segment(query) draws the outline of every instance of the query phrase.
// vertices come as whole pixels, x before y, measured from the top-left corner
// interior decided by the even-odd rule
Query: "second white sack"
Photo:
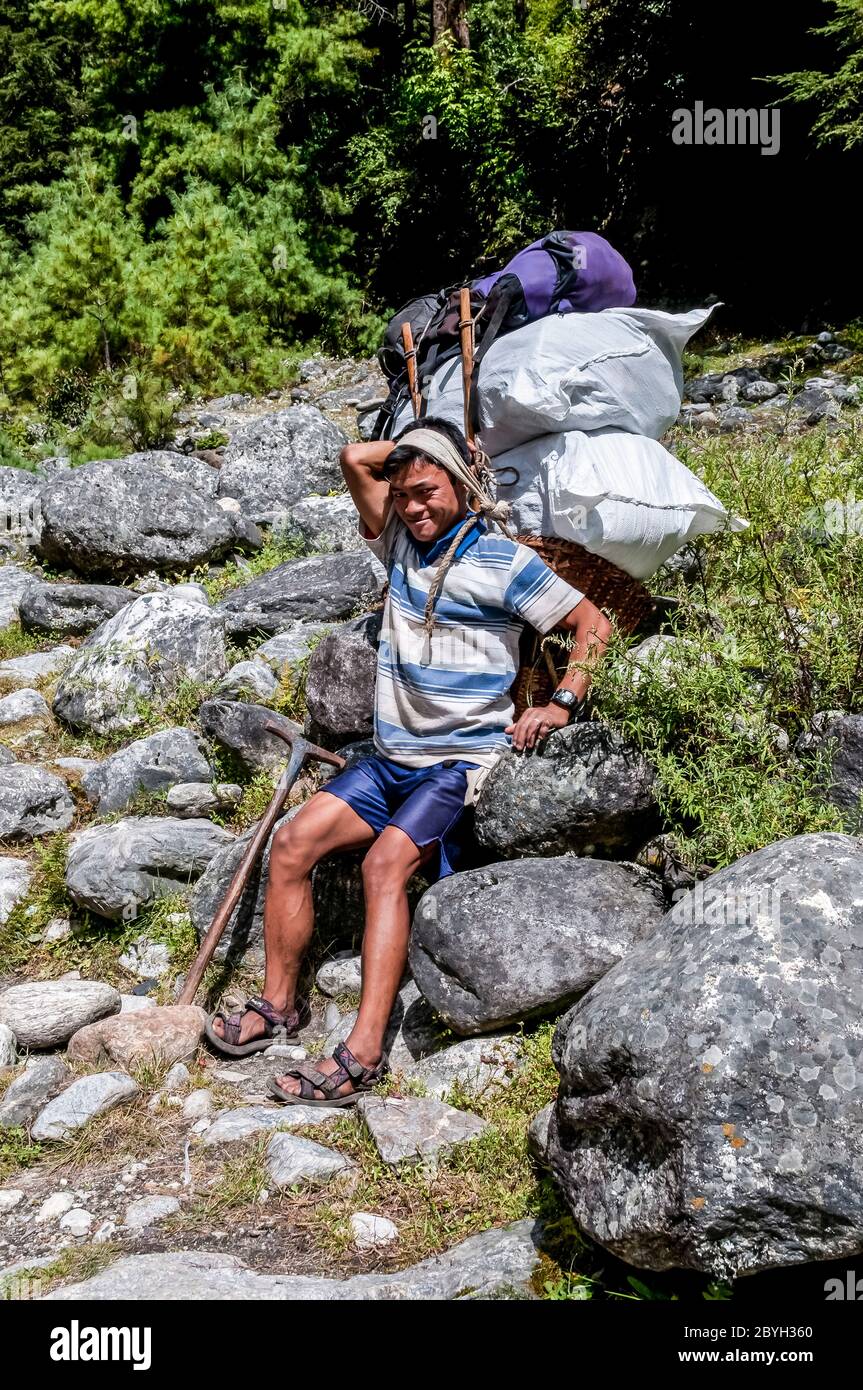
[[[741,532],[749,523],[729,511],[690,469],[655,440],[615,430],[588,432],[571,431],[543,436],[494,458],[498,497],[512,504],[512,527],[516,533],[559,536],[604,557],[635,578],[648,579],[665,561],[696,536],[723,530]],[[506,469],[519,473],[516,481]]]

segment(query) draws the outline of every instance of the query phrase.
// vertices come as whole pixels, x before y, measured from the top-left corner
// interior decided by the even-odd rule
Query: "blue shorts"
[[[464,847],[465,813],[464,801],[467,789],[467,772],[478,765],[469,762],[452,760],[417,769],[403,767],[386,758],[374,755],[330,779],[322,790],[341,798],[379,835],[389,824],[398,827],[421,849],[436,841],[439,848],[438,879],[454,873]],[[429,867],[433,874],[435,865],[432,859]]]

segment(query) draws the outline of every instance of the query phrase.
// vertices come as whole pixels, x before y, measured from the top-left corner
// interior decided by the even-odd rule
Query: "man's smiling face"
[[[467,495],[464,485],[457,482],[447,470],[433,463],[418,461],[404,465],[389,481],[393,508],[416,540],[424,545],[433,543],[467,514]]]

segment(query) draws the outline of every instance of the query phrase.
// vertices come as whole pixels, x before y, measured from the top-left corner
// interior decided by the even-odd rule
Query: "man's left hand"
[[[570,716],[567,710],[555,704],[544,705],[526,709],[515,723],[507,727],[505,732],[512,735],[513,747],[518,751],[533,748],[537,742],[554,730],[566,726],[570,721]]]

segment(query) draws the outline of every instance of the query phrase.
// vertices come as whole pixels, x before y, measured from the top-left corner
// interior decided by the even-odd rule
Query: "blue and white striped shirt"
[[[435,625],[431,638],[424,630],[424,609],[437,562],[461,523],[429,547],[419,544],[392,510],[380,537],[363,539],[388,570],[389,588],[382,621],[375,703],[374,740],[377,753],[405,767],[422,767],[453,758],[490,768],[511,741],[504,729],[513,721],[514,708],[510,692],[519,664],[519,639],[525,622],[545,635],[582,600],[583,595],[555,574],[532,549],[489,530],[481,517],[463,540],[439,590],[435,606]]]

